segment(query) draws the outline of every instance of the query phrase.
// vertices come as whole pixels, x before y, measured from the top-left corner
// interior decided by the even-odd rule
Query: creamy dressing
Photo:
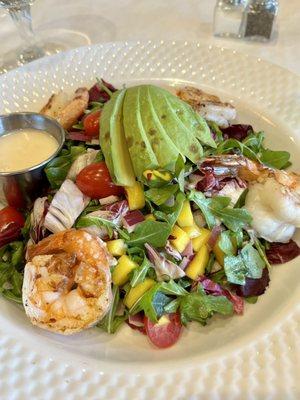
[[[45,131],[33,129],[21,129],[12,131],[0,138],[0,172],[13,172],[26,169],[34,166],[49,158],[57,149],[59,145],[56,139]]]

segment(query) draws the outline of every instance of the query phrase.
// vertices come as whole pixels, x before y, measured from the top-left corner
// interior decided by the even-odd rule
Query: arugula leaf
[[[209,228],[210,229],[211,229],[215,226],[217,222],[211,208],[211,199],[206,198],[204,194],[201,192],[191,191],[189,195],[188,194],[188,199],[194,202],[200,209],[205,218],[207,224]]]
[[[231,232],[229,231],[224,231],[222,232],[221,233],[218,241],[218,245],[220,248],[225,254],[226,255],[233,255],[235,252],[235,246],[233,245]]]
[[[180,303],[180,308],[181,320],[184,325],[191,321],[197,321],[203,325],[205,325],[208,319],[213,316],[214,313],[219,313],[223,315],[233,315],[233,306],[231,302],[224,296],[220,296],[206,295],[203,289],[199,288],[198,292],[192,292],[185,296],[181,298]]]
[[[241,194],[238,199],[234,206],[234,208],[242,208],[245,204],[246,197],[248,193],[249,189],[247,187]]]
[[[175,313],[179,307],[180,303],[180,298],[177,298],[171,301],[166,305],[165,304],[164,311],[166,313]]]
[[[286,151],[274,151],[267,149],[263,149],[261,152],[260,158],[261,162],[268,166],[269,167],[278,169],[282,169],[287,167],[289,162],[290,157],[290,153]]]
[[[180,192],[179,192],[176,197],[175,199],[175,203],[173,207],[170,207],[164,206],[160,209],[164,211],[154,211],[154,214],[157,219],[165,221],[169,224],[171,228],[174,226],[182,209],[184,201],[186,197],[185,197],[184,193]]]
[[[251,148],[253,151],[257,153],[261,150],[265,136],[264,132],[260,131],[261,132],[256,132],[252,133],[245,138],[242,143],[246,146]]]
[[[165,203],[170,197],[176,193],[178,189],[178,185],[177,185],[171,184],[173,185],[168,185],[163,187],[157,188],[152,188],[146,191],[145,194],[146,198],[150,201],[159,206]]]
[[[130,234],[130,238],[128,242],[129,246],[140,246],[148,243],[154,247],[161,247],[165,246],[167,240],[171,232],[171,228],[169,224],[165,222],[156,221],[152,221],[148,220],[140,223],[136,227],[133,233]]]
[[[253,133],[251,134],[241,142],[235,139],[230,139],[226,140],[219,144],[217,150],[217,154],[222,154],[230,152],[234,150],[238,150],[238,152],[251,159],[256,160],[272,168],[282,169],[287,167],[292,164],[289,163],[290,155],[287,151],[274,151],[263,147],[263,143],[265,136],[263,132],[259,132],[257,133]]]
[[[127,313],[123,313],[125,314],[121,316],[116,316],[116,312],[119,304],[120,298],[119,287],[117,286],[113,286],[112,295],[112,305],[109,311],[105,317],[96,325],[101,328],[107,332],[111,334],[116,332],[119,327],[128,317]]]
[[[263,269],[265,267],[265,263],[258,252],[249,242],[241,251],[238,256],[225,256],[224,263],[224,268],[226,275],[228,281],[235,284],[244,285],[246,282],[246,277],[250,278],[257,279],[261,278]]]
[[[149,318],[154,322],[158,322],[157,321],[158,314],[157,309],[161,311],[162,307],[162,302],[166,302],[166,299],[162,300],[163,298],[159,294],[157,298],[156,296],[159,292],[164,295],[169,295],[184,296],[189,293],[183,288],[171,280],[172,281],[166,282],[161,282],[156,284],[143,295],[138,301],[129,311],[130,314],[135,314],[141,311],[144,311],[145,315]],[[168,298],[170,301],[172,300]]]
[[[234,208],[227,207],[230,203],[230,198],[218,196],[210,199],[205,197],[202,192],[191,191],[188,198],[196,203],[205,217],[208,226],[211,230],[217,223],[216,218],[220,219],[227,228],[235,232],[251,222],[252,218],[248,211],[244,209]]]
[[[134,287],[143,281],[145,281],[144,280],[151,265],[150,261],[145,257],[141,265],[138,267],[134,269],[132,277],[130,283],[131,286]]]
[[[231,208],[227,207],[221,210],[214,210],[214,214],[220,219],[227,228],[235,232],[242,228],[246,225],[250,223],[252,220],[252,218],[249,212],[245,209],[235,208]]]
[[[86,150],[82,144],[77,146],[72,146],[68,149],[62,149],[58,156],[49,162],[45,168],[45,172],[48,180],[50,184],[53,189],[59,189],[59,188],[65,179],[70,168],[73,162],[79,155],[83,154]]]
[[[223,134],[219,127],[216,123],[212,121],[208,121],[208,126],[209,124],[210,129],[215,135],[216,136],[215,141],[218,143],[223,141]]]
[[[217,154],[225,154],[233,151],[234,150],[238,150],[239,153],[244,155],[244,156],[253,160],[258,160],[257,154],[252,149],[236,139],[227,139],[218,146],[217,150]]]
[[[101,228],[106,228],[108,234],[110,238],[113,236],[113,230],[116,229],[116,225],[111,221],[102,218],[98,216],[83,216],[78,219],[76,223],[76,228],[80,228],[84,227],[95,226]]]

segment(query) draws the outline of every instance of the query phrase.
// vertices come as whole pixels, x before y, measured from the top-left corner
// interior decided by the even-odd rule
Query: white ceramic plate
[[[274,267],[271,273],[271,286],[256,304],[247,306],[243,317],[213,319],[207,327],[193,326],[185,332],[176,346],[164,351],[152,348],[143,336],[126,326],[113,337],[93,328],[74,337],[61,337],[32,327],[20,308],[0,298],[0,399],[108,399],[219,399],[298,399],[300,391],[298,366],[300,351],[300,326],[299,289],[300,275],[299,258],[288,264]],[[300,90],[299,79],[291,73],[271,64],[232,51],[195,44],[173,42],[115,43],[79,49],[34,63],[0,77],[0,112],[39,110],[51,94],[61,89],[68,90],[93,83],[96,77],[101,77],[117,85],[150,82],[173,86],[190,83],[218,94],[238,107],[239,119],[267,132],[269,141],[274,149],[286,149],[291,152],[295,168],[300,169],[299,153],[300,137]]]

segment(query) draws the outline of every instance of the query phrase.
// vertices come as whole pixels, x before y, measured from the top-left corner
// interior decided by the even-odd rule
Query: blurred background
[[[265,43],[217,37],[213,36],[213,17],[216,0],[116,0],[35,0],[31,6],[33,26],[36,33],[36,38],[47,42],[50,52],[72,48],[101,42],[158,39],[198,41],[243,51],[281,65],[297,73],[300,73],[300,47],[299,43],[300,33],[300,0],[280,0],[277,22],[279,32],[274,34],[273,40]],[[21,45],[21,40],[13,21],[8,12],[4,8],[0,10],[0,61],[4,62],[7,54],[15,54],[15,49]],[[1,0],[2,7],[18,0]]]

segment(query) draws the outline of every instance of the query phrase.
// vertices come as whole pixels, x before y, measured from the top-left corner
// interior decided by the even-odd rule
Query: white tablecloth
[[[280,10],[278,19],[279,29],[279,35],[276,41],[265,44],[214,38],[212,34],[213,9],[215,4],[215,0],[37,0],[32,7],[33,13],[34,26],[45,35],[52,35],[55,31],[66,35],[72,46],[101,42],[105,41],[159,39],[201,41],[220,46],[231,48],[264,58],[285,67],[296,73],[300,74],[300,0],[280,0]],[[14,46],[19,40],[14,26],[6,12],[0,9],[0,55]]]

